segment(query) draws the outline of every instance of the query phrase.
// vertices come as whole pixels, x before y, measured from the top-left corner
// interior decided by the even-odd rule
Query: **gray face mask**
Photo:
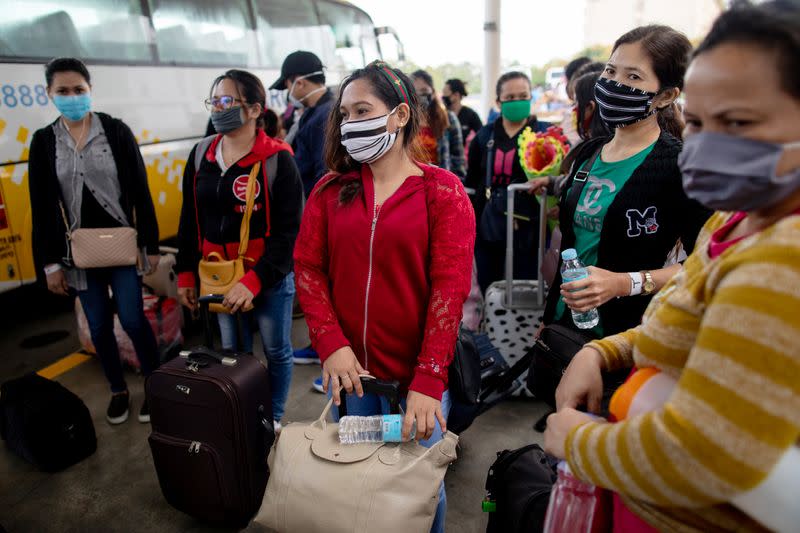
[[[683,177],[683,186],[687,196],[711,209],[721,211],[754,211],[774,206],[800,188],[800,167],[780,176],[776,175],[777,166],[785,150],[800,148],[800,141],[784,144],[773,144],[725,134],[702,132],[687,137],[678,161]]]
[[[216,131],[221,134],[226,134],[239,128],[244,124],[243,113],[243,108],[239,106],[221,111],[213,111],[211,114],[211,121]]]

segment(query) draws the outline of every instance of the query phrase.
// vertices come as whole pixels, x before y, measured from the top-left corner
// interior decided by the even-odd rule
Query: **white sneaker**
[[[278,421],[274,421],[273,423],[274,431],[276,436],[279,435],[282,429],[282,426],[280,422]]]

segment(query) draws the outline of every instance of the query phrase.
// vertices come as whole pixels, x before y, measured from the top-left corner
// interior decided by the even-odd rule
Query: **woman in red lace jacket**
[[[419,128],[419,111],[412,83],[402,72],[377,61],[355,72],[343,82],[328,123],[326,161],[332,172],[321,180],[308,200],[295,250],[295,271],[299,298],[308,323],[312,342],[323,364],[323,385],[338,406],[340,387],[356,396],[348,399],[348,415],[379,415],[389,407],[381,399],[362,392],[359,374],[369,374],[379,379],[399,381],[406,396],[403,436],[407,439],[415,422],[417,439],[425,446],[441,439],[449,406],[447,379],[464,302],[469,291],[475,232],[473,209],[459,179],[451,172],[416,162],[415,141]],[[443,490],[433,530],[443,531],[445,502]]]

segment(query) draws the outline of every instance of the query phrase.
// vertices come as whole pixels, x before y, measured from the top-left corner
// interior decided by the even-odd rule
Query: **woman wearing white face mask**
[[[656,402],[654,409],[613,425],[598,423],[568,406],[549,418],[544,443],[551,454],[567,459],[574,475],[619,494],[614,508],[615,531],[796,531],[800,520],[797,503],[800,481],[800,313],[800,118],[800,9],[793,3],[775,1],[753,7],[740,5],[721,15],[695,53],[685,79],[685,143],[678,161],[687,195],[717,212],[708,220],[681,272],[672,278],[648,307],[641,326],[587,345],[574,359],[561,381],[562,403],[575,405],[601,390],[600,371],[635,366],[640,370],[655,371],[676,382],[665,402]]]
[[[313,343],[323,363],[323,385],[338,405],[340,388],[359,397],[348,398],[348,414],[377,415],[389,409],[377,397],[363,393],[358,374],[368,373],[380,379],[399,381],[405,397],[404,438],[408,439],[415,422],[417,439],[427,446],[441,439],[449,406],[447,380],[463,304],[469,291],[475,228],[472,206],[458,177],[448,171],[419,163],[414,143],[420,126],[414,85],[403,73],[378,62],[354,72],[341,86],[339,100],[330,115],[326,159],[332,172],[321,181],[309,198],[295,252],[295,268],[298,292]],[[446,504],[442,490],[433,531],[443,531]]]

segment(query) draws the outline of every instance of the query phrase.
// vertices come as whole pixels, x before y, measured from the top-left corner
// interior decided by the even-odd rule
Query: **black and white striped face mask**
[[[390,113],[379,117],[364,120],[343,122],[340,127],[342,144],[353,159],[361,163],[371,163],[379,159],[393,146],[399,130],[389,133],[387,129],[388,119],[398,108],[394,108]]]
[[[649,92],[600,77],[595,84],[595,96],[601,118],[611,130],[622,127],[628,126],[646,119],[657,111],[656,109],[650,110],[651,105],[657,93]]]

